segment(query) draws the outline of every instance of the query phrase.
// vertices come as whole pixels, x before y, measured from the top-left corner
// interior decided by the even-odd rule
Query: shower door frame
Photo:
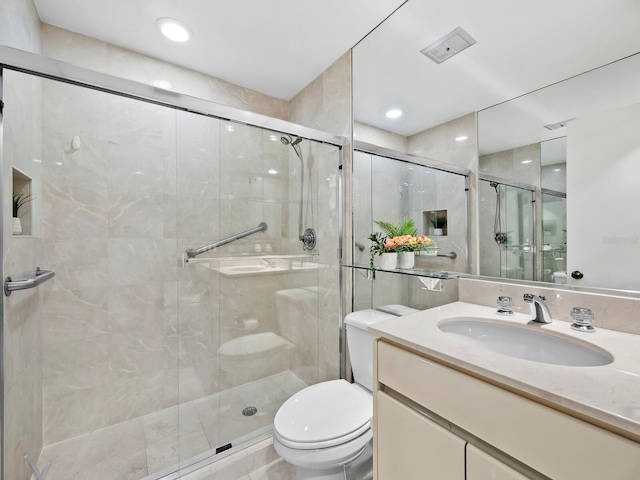
[[[4,143],[3,102],[3,71],[9,70],[94,90],[131,99],[221,120],[247,125],[339,147],[338,195],[339,223],[338,246],[338,265],[342,265],[345,248],[345,238],[344,185],[343,170],[345,149],[348,144],[346,136],[335,135],[282,120],[220,104],[207,100],[99,72],[93,71],[57,60],[6,46],[0,45],[0,171],[4,171],[5,163],[3,147]],[[5,455],[4,450],[4,343],[4,295],[0,301],[0,480],[4,480]],[[339,281],[340,297],[338,309],[340,322],[340,338],[338,355],[340,360],[340,377],[345,378],[344,315],[347,301],[343,293],[345,281],[341,266],[339,268]],[[3,207],[0,211],[0,251],[4,252]],[[4,260],[0,264],[0,276],[4,279]],[[4,198],[3,182],[0,182],[0,199]]]

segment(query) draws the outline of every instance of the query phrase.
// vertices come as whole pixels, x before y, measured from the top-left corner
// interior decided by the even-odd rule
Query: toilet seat
[[[278,411],[274,419],[274,435],[284,446],[298,450],[322,449],[344,444],[363,435],[371,429],[372,411],[372,394],[358,385],[340,379],[320,383],[306,388],[289,398]]]

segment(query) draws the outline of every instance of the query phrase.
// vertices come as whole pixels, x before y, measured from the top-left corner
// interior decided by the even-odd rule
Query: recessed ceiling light
[[[521,163],[523,164],[527,164],[532,163],[532,160],[526,159],[528,160],[522,160]]]
[[[385,113],[386,117],[392,119],[399,118],[403,113],[401,110],[397,109],[392,109],[388,111]]]
[[[269,169],[268,172],[271,175],[276,175],[278,173],[277,170],[273,169]]]
[[[455,138],[455,141],[460,142],[464,141],[468,139],[468,136],[464,135],[462,135]]]
[[[169,39],[176,42],[183,43],[189,40],[192,36],[191,29],[183,23],[177,20],[166,17],[165,18],[161,18],[156,21],[156,25],[163,35]]]

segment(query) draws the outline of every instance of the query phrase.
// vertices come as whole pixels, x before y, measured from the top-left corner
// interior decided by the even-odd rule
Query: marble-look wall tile
[[[477,239],[478,223],[477,218],[477,187],[478,180],[477,129],[476,114],[472,113],[408,137],[408,153],[465,168],[470,169],[469,211],[470,219],[469,238]],[[478,249],[477,240],[473,240],[469,248],[471,273],[478,273]],[[455,141],[455,137],[466,135],[466,140],[459,142]]]
[[[394,150],[398,152],[407,152],[408,146],[408,138],[398,134],[365,124],[354,121],[354,139],[356,140]]]
[[[541,143],[527,145],[508,150],[485,155],[479,157],[479,172],[498,177],[507,180],[524,183],[539,187],[541,180],[540,176],[541,162]],[[529,159],[529,162],[525,163],[522,162]]]
[[[0,18],[8,19],[0,33],[0,44],[35,53],[41,53],[41,48],[40,19],[33,0],[5,0],[0,5]]]
[[[289,102],[235,85],[218,78],[171,64],[107,43],[47,24],[43,24],[41,32],[42,36],[42,52],[46,56],[89,69],[171,90],[244,110],[285,120],[289,120]]]
[[[294,97],[290,102],[290,121],[312,128],[351,138],[352,130],[351,99],[351,51],[343,55]]]

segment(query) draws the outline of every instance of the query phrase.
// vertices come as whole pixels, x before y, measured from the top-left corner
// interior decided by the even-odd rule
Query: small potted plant
[[[13,208],[12,231],[14,235],[20,235],[22,231],[21,221],[19,217],[19,211],[21,207],[33,200],[33,195],[29,194],[21,193],[14,193],[12,197],[13,203]]]
[[[392,270],[396,268],[397,258],[397,254],[394,249],[394,245],[390,243],[388,238],[378,231],[369,235],[368,239],[373,242],[370,248],[370,267],[373,273],[373,277],[375,280],[375,275],[376,267],[385,270]],[[376,262],[376,256],[379,256],[378,262]]]
[[[432,217],[430,221],[433,227],[433,235],[443,235],[443,230],[447,223],[447,219],[446,216],[437,216]]]

